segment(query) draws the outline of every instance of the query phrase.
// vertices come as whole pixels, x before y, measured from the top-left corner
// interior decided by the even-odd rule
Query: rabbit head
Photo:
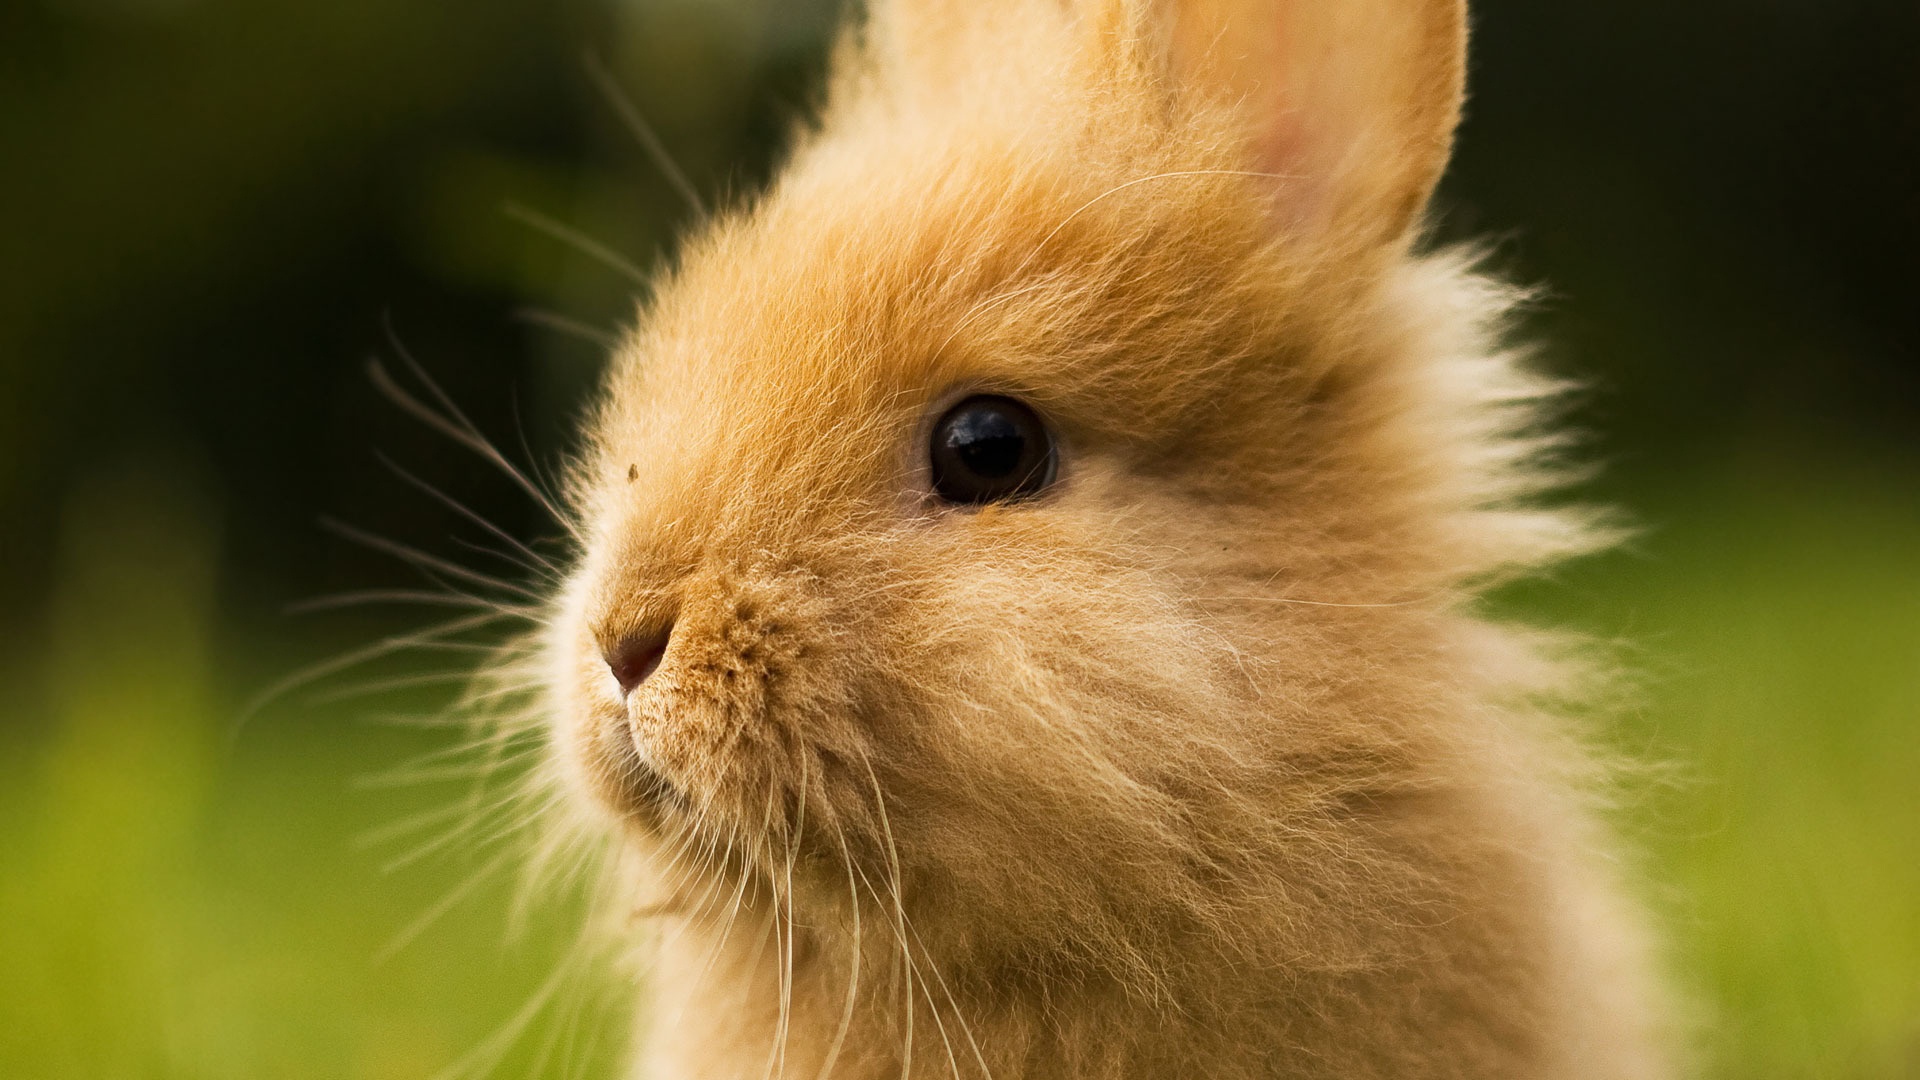
[[[1352,972],[1434,952],[1421,935],[1469,906],[1472,889],[1526,889],[1487,852],[1533,842],[1525,829],[1492,838],[1486,792],[1538,763],[1495,733],[1505,717],[1488,699],[1555,678],[1521,639],[1475,620],[1460,603],[1479,584],[1590,546],[1600,535],[1579,517],[1524,506],[1549,479],[1532,432],[1541,385],[1492,343],[1510,296],[1455,256],[1412,253],[1461,108],[1465,19],[1461,0],[892,0],[840,49],[826,107],[769,191],[693,235],[617,354],[574,485],[587,550],[559,604],[548,652],[557,732],[574,775],[673,892],[691,898],[774,896],[825,942],[893,918],[956,985],[1111,985],[1152,998],[1208,964]]]

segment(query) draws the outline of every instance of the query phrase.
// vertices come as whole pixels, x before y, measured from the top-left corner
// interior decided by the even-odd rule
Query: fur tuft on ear
[[[1103,9],[1097,18],[1107,27],[1123,26],[1134,41],[1149,44],[1177,97],[1230,109],[1244,127],[1249,168],[1276,175],[1275,200],[1282,220],[1305,239],[1342,244],[1393,244],[1403,241],[1419,218],[1447,163],[1464,96],[1467,21],[1465,0],[1087,0]]]

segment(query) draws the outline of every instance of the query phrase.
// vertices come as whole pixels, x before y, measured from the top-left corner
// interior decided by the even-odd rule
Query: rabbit
[[[649,1078],[1241,1078],[1639,1080],[1669,1075],[1670,1015],[1651,932],[1600,811],[1608,767],[1554,710],[1607,675],[1575,641],[1486,617],[1475,604],[1487,587],[1616,542],[1607,514],[1542,501],[1569,478],[1552,412],[1562,390],[1503,340],[1520,291],[1484,274],[1474,253],[1425,248],[1423,222],[1462,110],[1467,16],[1460,0],[877,0],[837,47],[822,106],[766,192],[699,225],[617,349],[567,489],[582,552],[553,599],[539,651],[553,767],[578,829],[616,852],[619,933],[639,972],[631,1075]]]

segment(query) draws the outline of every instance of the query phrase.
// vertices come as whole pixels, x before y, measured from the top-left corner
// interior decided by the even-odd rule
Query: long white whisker
[[[585,539],[570,516],[564,513],[550,496],[494,447],[452,402],[390,331],[390,336],[397,353],[413,374],[428,390],[445,411],[445,415],[420,401],[400,386],[377,358],[369,361],[369,377],[376,387],[397,406],[434,430],[484,459],[501,471],[547,512],[551,519],[565,529],[576,543],[584,545]]]
[[[474,674],[470,669],[452,672],[427,673],[374,680],[314,695],[305,699],[317,704],[328,704],[402,690],[434,686],[467,685],[474,681]],[[474,704],[516,696],[529,695],[539,689],[534,684],[509,685],[486,691],[469,691],[462,695],[462,704]],[[445,727],[466,726],[467,721],[449,720],[442,715],[435,724],[413,726]]]
[[[850,1031],[858,999],[864,947],[858,887],[856,883],[851,852],[846,842],[844,832],[836,822],[835,830],[844,865],[847,871],[853,928],[852,962],[845,1001],[840,1021],[815,1080],[829,1080]]]
[[[435,767],[403,766],[359,779],[355,782],[357,787],[369,790],[379,790],[422,785],[445,781],[485,778],[497,772],[500,762],[483,762]],[[515,750],[512,756],[521,757],[537,753],[538,747],[523,747]]]
[[[270,703],[293,691],[327,677],[405,650],[425,648],[444,638],[490,625],[510,616],[496,610],[458,618],[415,633],[387,637],[380,641],[304,667],[280,679],[258,694],[241,710],[234,723],[229,737],[236,740],[247,722]]]
[[[897,892],[882,893],[864,871],[855,866],[859,877],[877,903],[894,910],[893,920],[889,925],[898,948],[897,959],[901,966],[902,995],[905,1017],[902,1051],[902,1080],[910,1080],[913,1062],[915,1018],[918,1005],[915,994],[916,989],[924,990],[905,930],[899,896]],[[944,1040],[944,1032],[935,1007],[933,1019]],[[947,1047],[948,1059],[958,1067],[949,1043]],[[926,1000],[932,1008],[933,1000],[928,996]]]
[[[523,617],[539,623],[539,609],[531,605],[517,605],[459,592],[443,592],[427,590],[392,589],[352,591],[315,598],[290,605],[285,612],[290,615],[300,615],[383,604],[478,609]]]
[[[452,819],[471,818],[472,809],[465,800],[434,809],[413,814],[387,824],[363,831],[354,839],[354,847],[361,849],[379,847]],[[517,803],[519,793],[507,792],[499,796],[499,804]],[[488,807],[489,816],[500,806]]]
[[[544,576],[556,573],[558,569],[553,562],[483,516],[421,478],[403,468],[384,455],[378,455],[380,461],[400,479],[508,545],[525,560],[522,566]]]
[[[1335,609],[1390,609],[1421,605],[1433,602],[1440,594],[1399,601],[1371,603],[1349,603],[1301,599],[1297,598],[1251,595],[1198,595],[1193,598],[1202,601],[1271,603]]]
[[[786,833],[785,842],[787,850],[784,869],[788,927],[782,1007],[781,1060],[780,1075],[785,1076],[787,1046],[791,1031],[792,998],[797,974],[794,967],[795,939],[797,928],[793,874],[799,846],[805,828],[809,777],[809,757],[803,753],[800,757],[800,775],[797,787],[797,803],[795,819]]]
[[[911,1073],[912,1061],[914,1016],[918,1010],[913,995],[914,985],[920,981],[906,931],[906,917],[900,879],[900,865],[884,794],[870,760],[862,753],[861,760],[875,797],[876,810],[881,821],[887,859],[888,881],[895,921],[893,928],[900,948],[905,981],[906,1035],[903,1053],[903,1080]],[[936,1008],[933,1017],[944,1041],[946,1036]],[[953,1060],[950,1042],[947,1047],[949,1059]],[[876,901],[886,899],[875,892]]]
[[[543,600],[542,595],[529,587],[459,565],[407,545],[378,536],[330,517],[322,517],[321,524],[327,529],[354,543],[394,557],[412,565],[480,585],[513,593],[532,601]]]
[[[905,925],[915,941],[920,945],[922,953],[926,955],[927,965],[953,1010],[956,1020],[972,1050],[986,1080],[991,1080],[992,1075],[971,1027],[933,957],[911,922],[907,920]],[[956,1065],[956,1078],[958,1073]]]
[[[473,847],[483,849],[518,833],[529,833],[551,807],[528,808],[523,792],[506,792],[504,797],[489,805],[475,807],[465,800],[459,805],[471,815],[453,829],[418,845],[412,850],[382,865],[382,873],[395,873],[455,844],[464,842]],[[492,819],[501,819],[498,824],[484,832],[477,831]]]
[[[467,1054],[433,1076],[430,1080],[461,1080],[468,1077],[483,1076],[492,1071],[533,1021],[583,962],[588,954],[589,941],[583,937],[558,964],[555,971],[535,992],[521,1009],[486,1040]]]

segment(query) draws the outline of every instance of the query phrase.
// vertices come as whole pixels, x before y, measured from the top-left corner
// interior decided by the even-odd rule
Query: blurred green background
[[[364,361],[394,352],[389,326],[487,433],[552,463],[605,349],[547,316],[610,330],[632,317],[632,283],[504,208],[563,221],[643,266],[654,265],[688,215],[585,74],[583,52],[599,53],[708,194],[750,192],[764,179],[786,126],[811,100],[832,11],[792,0],[348,0],[306,5],[208,0],[15,0],[0,8],[0,1000],[0,1077],[409,1078],[440,1074],[603,1075],[615,1054],[591,979],[550,978],[570,953],[565,903],[509,918],[513,878],[485,843],[435,846],[436,810],[468,796],[458,768],[397,785],[370,781],[452,738],[380,719],[435,707],[432,687],[353,700],[309,689],[284,696],[236,730],[248,699],[303,664],[422,623],[405,610],[288,615],[310,596],[415,583],[407,569],[319,528],[324,513],[463,561],[485,537],[385,468],[380,453],[524,537],[552,532],[516,490],[377,397]],[[1534,318],[1549,364],[1593,383],[1579,415],[1609,469],[1588,494],[1623,505],[1649,528],[1636,545],[1499,598],[1507,608],[1619,640],[1639,671],[1637,703],[1608,724],[1609,741],[1656,764],[1625,815],[1698,1012],[1703,1076],[1920,1078],[1920,65],[1920,6],[1909,0],[1697,0],[1684,6],[1575,0],[1480,0],[1472,110],[1443,200],[1447,237],[1494,237],[1501,267],[1555,291]],[[469,659],[452,652],[379,668],[370,679],[443,669]]]

